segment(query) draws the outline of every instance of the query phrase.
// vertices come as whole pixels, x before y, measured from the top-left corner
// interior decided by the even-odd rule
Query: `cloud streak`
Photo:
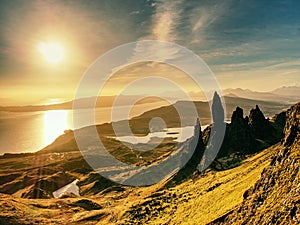
[[[153,27],[152,28],[152,33],[155,39],[165,41],[176,41],[176,36],[174,33],[175,29],[178,24],[180,20],[180,14],[181,10],[179,7],[181,3],[182,5],[183,0],[177,0],[173,1],[167,0],[168,1],[160,0],[162,1],[158,1],[155,5],[155,12],[152,18]]]

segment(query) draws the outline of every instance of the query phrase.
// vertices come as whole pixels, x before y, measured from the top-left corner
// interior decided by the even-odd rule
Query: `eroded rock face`
[[[284,138],[283,143],[285,146],[289,146],[293,144],[294,143],[299,143],[300,124],[300,103],[298,103],[290,108],[287,112],[287,118],[286,124],[284,129],[284,133],[285,137]]]
[[[281,144],[273,147],[276,148],[277,153],[273,158],[269,166],[262,172],[261,177],[251,189],[247,190],[244,194],[244,199],[242,204],[235,210],[213,222],[212,224],[300,224],[300,165],[300,102],[290,108],[286,113],[287,117],[284,133],[284,138]]]

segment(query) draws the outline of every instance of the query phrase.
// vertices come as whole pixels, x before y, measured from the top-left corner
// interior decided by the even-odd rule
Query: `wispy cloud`
[[[168,1],[160,0],[162,1],[158,1],[155,5],[155,13],[153,14],[152,21],[153,26],[152,29],[152,33],[155,39],[165,41],[174,41],[176,40],[176,36],[174,33],[175,29],[177,26],[180,20],[180,16],[181,10],[179,6],[183,1],[181,0],[172,0],[174,1],[166,0]]]
[[[229,1],[222,1],[217,4],[207,5],[201,6],[194,9],[190,15],[193,26],[192,30],[193,32],[202,31],[202,29],[206,28],[212,23],[223,15],[227,10],[229,5]]]
[[[161,41],[176,42],[177,39],[176,30],[181,20],[180,16],[181,12],[180,6],[185,0],[160,0],[151,4],[151,8],[152,6],[154,11],[151,20],[151,27],[150,34],[139,39],[141,40],[145,40],[149,39]],[[129,59],[129,63],[142,58],[152,58],[158,61],[164,61],[168,59],[173,59],[179,56],[178,49],[171,47],[166,47],[159,43],[149,42],[150,43],[137,44],[134,56]]]

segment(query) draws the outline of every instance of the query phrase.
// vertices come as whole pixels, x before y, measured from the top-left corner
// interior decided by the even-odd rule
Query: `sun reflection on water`
[[[64,130],[66,130],[70,128],[68,121],[69,112],[66,110],[53,110],[49,111],[45,111],[44,114],[44,145],[48,145],[54,141],[58,136],[64,133]]]

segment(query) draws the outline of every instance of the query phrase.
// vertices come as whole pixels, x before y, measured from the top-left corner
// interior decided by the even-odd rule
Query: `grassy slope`
[[[245,160],[241,166],[230,170],[219,172],[209,171],[170,189],[163,189],[163,183],[148,187],[140,188],[126,187],[120,190],[116,188],[111,191],[102,191],[95,195],[88,195],[84,197],[76,197],[57,199],[24,199],[1,194],[0,203],[0,224],[9,224],[9,220],[13,224],[35,224],[128,224],[138,224],[138,220],[142,224],[146,223],[153,224],[205,224],[215,219],[241,203],[244,191],[254,184],[259,177],[261,172],[269,163],[269,160],[275,149],[271,148]],[[1,166],[6,164],[8,168],[21,162],[16,159],[1,159]],[[86,177],[75,172],[70,172],[74,177],[84,180]],[[64,164],[59,160],[55,164],[58,168]],[[83,199],[88,202],[84,205],[77,203]],[[93,208],[93,204],[101,206]],[[22,161],[28,161],[24,157]]]
[[[142,204],[141,204],[133,209],[126,223],[127,225],[131,221],[134,225],[138,220],[144,223],[155,224],[206,224],[216,218],[224,214],[232,209],[242,202],[243,193],[258,180],[263,169],[269,164],[270,158],[274,152],[274,148],[270,148],[256,155],[245,160],[241,166],[226,171],[218,172],[210,171],[206,174],[192,180],[189,180],[169,190],[162,196],[169,195],[169,191],[177,197],[168,198],[162,201],[163,197],[160,197],[152,199],[153,202],[157,201],[165,208],[162,210],[157,210],[143,217],[135,216],[135,211],[138,211],[139,207],[142,208],[142,212],[146,211]]]

